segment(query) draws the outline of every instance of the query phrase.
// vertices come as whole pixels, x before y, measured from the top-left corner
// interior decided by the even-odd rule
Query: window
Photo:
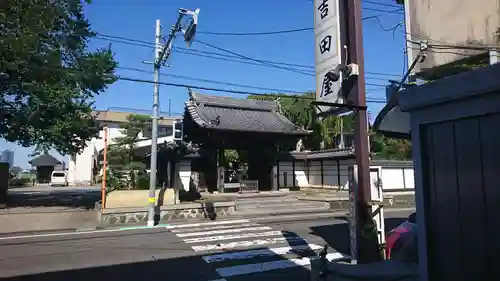
[[[167,136],[171,136],[172,134],[172,130],[173,132],[172,126],[161,126],[159,127],[159,131],[158,135],[161,137]]]

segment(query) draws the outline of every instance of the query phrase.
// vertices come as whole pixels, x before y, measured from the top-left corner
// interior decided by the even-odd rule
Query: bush
[[[137,177],[136,184],[136,189],[142,190],[146,190],[149,189],[149,182],[150,184],[149,175],[147,174],[142,174]]]
[[[31,179],[29,178],[23,177],[25,178],[11,178],[9,181],[9,186],[12,187],[21,187],[31,185],[32,183]]]

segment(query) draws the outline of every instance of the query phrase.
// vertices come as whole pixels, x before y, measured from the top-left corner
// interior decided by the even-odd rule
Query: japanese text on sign
[[[342,103],[342,99],[340,92],[341,85],[339,81],[331,81],[325,75],[341,63],[340,21],[339,10],[339,0],[314,0],[315,44],[315,57],[316,79],[316,100],[331,103]],[[319,106],[320,113],[337,110],[327,106]]]
[[[328,17],[328,0],[321,0],[320,3],[319,7],[318,5],[318,10],[320,11],[321,19],[324,19],[327,15]]]
[[[321,54],[324,54],[325,52],[329,52],[331,47],[331,40],[332,36],[330,35],[328,35],[324,37],[320,43],[320,50]]]

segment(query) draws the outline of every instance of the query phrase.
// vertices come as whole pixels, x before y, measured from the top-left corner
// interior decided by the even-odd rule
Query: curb
[[[50,230],[32,231],[20,232],[4,233],[0,234],[0,240],[18,239],[27,238],[54,236],[60,236],[76,234],[87,234],[103,232],[112,232],[129,231],[147,229],[158,229],[165,228],[169,225],[165,224],[160,224],[152,227],[141,225],[132,226],[112,227],[104,227],[98,226],[90,228],[78,228],[66,229]]]

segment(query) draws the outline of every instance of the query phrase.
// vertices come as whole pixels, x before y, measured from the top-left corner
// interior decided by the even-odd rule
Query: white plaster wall
[[[293,175],[293,166],[292,161],[279,161],[279,183],[280,187],[292,187],[295,180],[296,187],[321,186],[321,165],[319,160],[309,160],[309,167],[306,166],[304,161],[296,161],[295,166],[295,178]],[[384,191],[405,191],[413,192],[414,188],[413,168],[382,167],[381,176],[383,188]],[[348,167],[355,164],[355,159],[348,160],[340,160],[338,168],[336,160],[323,160],[323,187],[340,187],[342,189],[348,189]],[[285,179],[285,173],[287,178]],[[339,181],[340,174],[340,183]]]
[[[69,156],[68,177],[70,183],[74,185],[83,184],[87,184],[91,183],[92,179],[92,166],[93,158],[98,152],[104,148],[104,144],[105,130],[101,130],[99,133],[99,138],[94,138],[87,143],[87,147],[81,153],[74,156]],[[108,131],[108,144],[114,143],[113,139],[121,135],[120,128],[118,123],[107,123]]]
[[[178,176],[180,180],[179,182],[178,180],[178,190],[183,190],[187,192],[188,192],[190,187],[191,173],[191,164],[190,160],[181,160],[178,164]]]
[[[292,187],[294,179],[293,172],[292,162],[290,161],[280,161],[279,164],[279,186],[282,187]]]

